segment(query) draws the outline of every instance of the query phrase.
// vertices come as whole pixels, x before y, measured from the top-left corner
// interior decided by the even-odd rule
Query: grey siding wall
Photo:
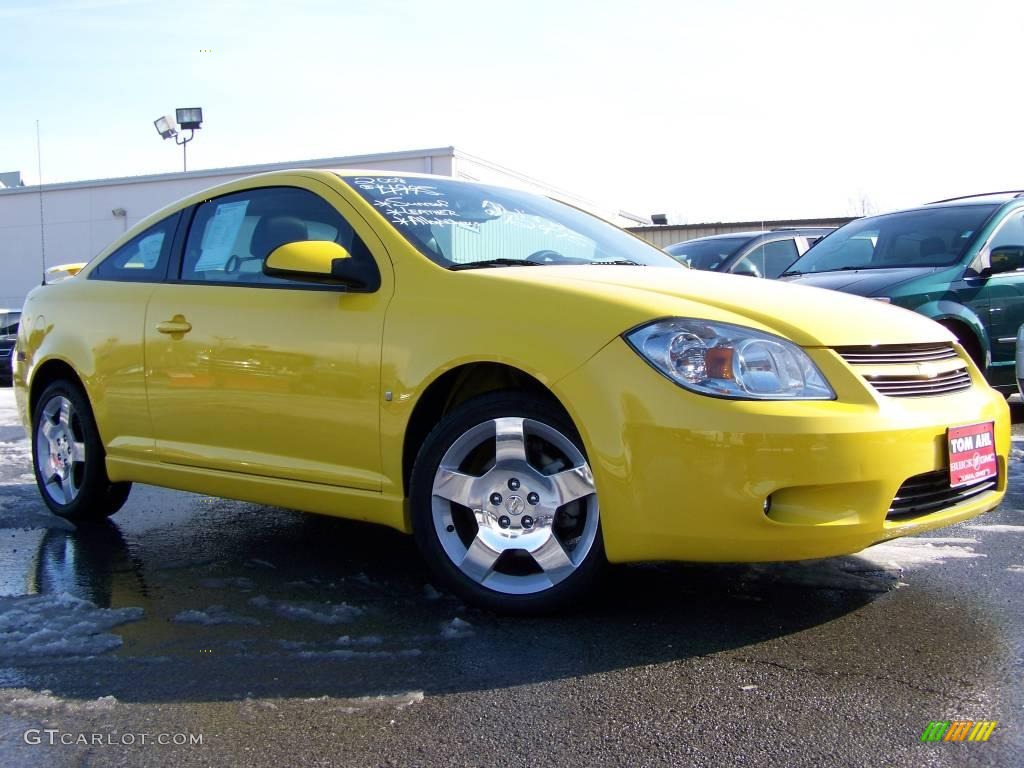
[[[628,227],[628,231],[661,248],[676,243],[707,236],[734,232],[768,230],[796,227],[840,227],[857,217],[835,217],[832,218],[734,222],[706,223],[681,225]]]

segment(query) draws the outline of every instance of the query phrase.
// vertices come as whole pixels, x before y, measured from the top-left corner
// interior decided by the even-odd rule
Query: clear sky
[[[28,183],[36,183],[36,127],[41,122],[43,180],[51,182],[179,170],[181,150],[157,136],[151,121],[179,106],[203,106],[205,124],[188,150],[192,169],[451,145],[600,202],[638,213],[667,212],[676,220],[688,222],[838,215],[897,208],[945,196],[1024,187],[1024,151],[1017,139],[1024,124],[1024,94],[1018,74],[1024,43],[1024,3],[1019,0],[881,0],[791,2],[604,0],[433,0],[199,0],[0,0],[0,171],[21,170]]]

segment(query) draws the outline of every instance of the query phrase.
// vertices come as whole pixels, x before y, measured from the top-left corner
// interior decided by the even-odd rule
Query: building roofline
[[[728,222],[713,222],[661,225],[647,225],[627,228],[631,231],[661,231],[673,229],[692,229],[726,227],[744,227],[761,231],[776,229],[800,227],[815,227],[840,226],[860,217],[856,216],[844,216],[840,217],[830,217],[795,219],[786,219]]]
[[[229,174],[247,175],[308,167],[330,168],[334,167],[357,166],[368,162],[398,160],[420,157],[430,157],[459,156],[454,146],[432,148],[304,160],[196,170],[189,172],[176,172],[64,182],[0,189],[0,195],[22,194],[103,186],[115,184],[130,184],[181,179],[217,177]]]

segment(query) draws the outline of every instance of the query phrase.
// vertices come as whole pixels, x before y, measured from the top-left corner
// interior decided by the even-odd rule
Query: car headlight
[[[800,347],[778,336],[732,324],[685,318],[673,318],[656,321],[628,332],[624,337],[633,348],[657,370],[682,387],[705,395],[742,399],[773,400],[834,400],[835,394],[823,375]]]

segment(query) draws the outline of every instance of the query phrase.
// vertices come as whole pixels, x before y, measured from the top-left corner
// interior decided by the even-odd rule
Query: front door
[[[392,283],[386,252],[361,219],[359,235],[349,222],[358,216],[337,193],[318,182],[296,178],[287,186],[263,187],[217,197],[196,206],[182,254],[178,281],[158,286],[149,303],[146,319],[147,392],[158,454],[165,463],[370,490],[381,490],[379,426],[381,334]],[[335,240],[355,258],[373,259],[382,272],[381,288],[372,293],[355,293],[332,287],[294,282],[262,275],[262,260],[278,245],[299,240]]]
[[[990,339],[993,369],[989,377],[993,383],[1012,385],[1015,381],[1014,369],[1015,347],[1017,332],[1024,320],[1024,272],[1015,270],[996,272],[985,280],[985,293],[989,302],[988,331]],[[1007,217],[990,239],[986,249],[990,252],[995,248],[1008,246],[1024,248],[1024,213],[1018,210]]]

